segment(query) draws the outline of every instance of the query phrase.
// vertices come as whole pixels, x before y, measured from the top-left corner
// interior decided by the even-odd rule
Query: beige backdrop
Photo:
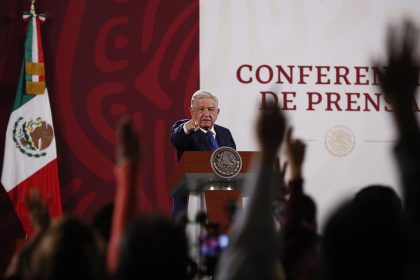
[[[230,128],[240,151],[258,150],[253,132],[254,122],[261,100],[261,91],[294,91],[296,95],[291,104],[296,105],[296,110],[286,112],[290,122],[295,128],[294,135],[306,141],[308,153],[305,168],[306,189],[315,199],[319,208],[319,219],[322,225],[331,208],[348,195],[369,184],[382,184],[393,185],[398,191],[398,180],[391,151],[394,141],[394,132],[389,112],[385,112],[385,105],[382,99],[378,112],[369,104],[370,112],[362,111],[366,107],[365,93],[375,99],[375,93],[380,93],[380,89],[372,84],[371,68],[360,70],[360,83],[369,81],[369,85],[324,85],[316,84],[317,75],[313,70],[306,79],[308,84],[300,84],[297,75],[292,83],[276,84],[277,75],[274,70],[274,82],[264,84],[256,82],[255,69],[264,63],[276,69],[276,65],[330,66],[330,70],[334,70],[334,66],[345,66],[351,70],[347,77],[352,83],[356,78],[355,66],[370,67],[371,60],[384,57],[386,29],[390,23],[399,23],[405,17],[415,20],[420,27],[420,1],[350,0],[345,1],[329,0],[291,0],[287,1],[265,0],[200,0],[200,88],[210,90],[220,97],[220,112],[218,123]],[[337,92],[340,99],[338,103],[344,111],[324,111],[328,104],[326,92]],[[253,78],[253,82],[246,84],[239,82],[236,75],[239,66],[245,64],[252,65],[254,72],[244,71],[243,78]],[[319,92],[322,100],[312,111],[308,111],[308,92]],[[324,69],[320,71],[325,74],[321,79],[335,81],[335,74]],[[268,79],[268,70],[264,66],[260,76],[263,81]],[[345,111],[348,105],[347,98],[351,98],[350,110],[360,106],[361,111]],[[348,97],[347,92],[356,93]],[[329,97],[334,101],[335,95]]]

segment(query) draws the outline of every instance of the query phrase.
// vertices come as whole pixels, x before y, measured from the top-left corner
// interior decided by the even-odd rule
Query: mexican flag
[[[25,40],[23,63],[19,77],[15,99],[7,128],[1,182],[8,193],[18,216],[27,235],[31,237],[33,230],[29,220],[28,211],[24,201],[31,189],[38,189],[43,201],[50,200],[49,212],[53,218],[62,214],[59,182],[58,178],[57,157],[54,131],[48,93],[45,81],[45,74],[44,59],[41,42],[40,23],[45,21],[45,16],[36,14],[33,7],[30,12],[26,12],[23,17],[28,23]]]

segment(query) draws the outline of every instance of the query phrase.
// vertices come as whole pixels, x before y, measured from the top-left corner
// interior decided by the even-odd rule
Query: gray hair
[[[201,98],[208,97],[214,99],[216,101],[216,105],[218,105],[218,98],[210,92],[209,91],[201,90],[197,90],[193,95],[191,99],[191,107],[193,107],[194,101]]]

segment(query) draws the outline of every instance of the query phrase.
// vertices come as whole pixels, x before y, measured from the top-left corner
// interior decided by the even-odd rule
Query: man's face
[[[193,119],[199,123],[200,128],[207,130],[211,129],[216,121],[219,111],[220,111],[215,100],[209,97],[205,97],[194,100],[193,105],[191,109],[191,115]]]

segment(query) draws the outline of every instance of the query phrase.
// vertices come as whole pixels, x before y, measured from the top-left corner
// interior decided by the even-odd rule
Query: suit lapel
[[[223,142],[224,138],[221,131],[217,125],[216,126],[215,124],[214,129],[216,133],[216,140],[219,146],[219,147],[226,146],[226,143]]]

